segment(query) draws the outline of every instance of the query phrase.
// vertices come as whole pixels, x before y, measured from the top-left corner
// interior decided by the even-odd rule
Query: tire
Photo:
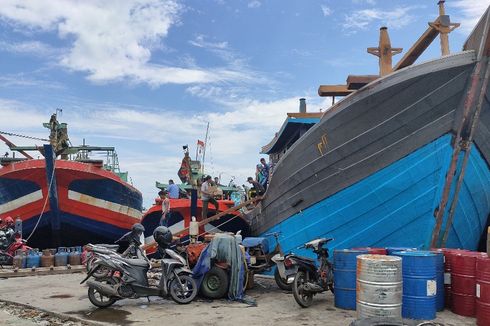
[[[200,288],[202,295],[208,298],[212,299],[216,299],[221,298],[226,294],[228,290],[229,282],[228,276],[226,271],[221,268],[214,266],[206,273],[204,277]]]
[[[112,297],[108,297],[104,295],[99,292],[95,288],[89,287],[88,290],[88,297],[91,303],[96,306],[100,308],[106,308],[114,304],[117,300],[117,299]],[[108,284],[112,285],[117,284],[115,280],[111,278],[104,278],[106,279],[101,279],[98,281]]]
[[[313,299],[313,294],[311,293],[308,294],[303,292],[303,286],[306,281],[307,277],[306,278],[307,274],[303,271],[298,271],[293,282],[292,290],[295,301],[302,307],[305,308],[309,307],[312,303]]]
[[[276,268],[274,273],[274,277],[275,281],[279,288],[285,291],[291,291],[292,289],[292,284],[288,284],[286,280],[285,282],[281,277],[277,268]]]
[[[180,275],[172,280],[169,287],[170,289],[170,295],[173,300],[177,303],[182,304],[187,304],[194,300],[198,292],[197,284],[193,278],[190,275],[184,274]],[[184,291],[182,290],[182,286],[184,287]]]

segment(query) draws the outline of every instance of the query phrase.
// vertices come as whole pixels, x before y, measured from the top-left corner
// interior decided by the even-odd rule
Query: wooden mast
[[[450,54],[449,45],[448,34],[455,29],[461,25],[458,23],[451,23],[449,16],[445,14],[444,0],[440,0],[438,3],[439,7],[439,19],[434,22],[430,22],[429,25],[440,33],[440,37],[441,51],[442,55],[446,55]]]
[[[391,45],[390,39],[388,34],[387,27],[381,27],[380,30],[379,46],[377,48],[373,47],[367,48],[367,52],[374,55],[379,57],[379,64],[380,76],[384,76],[392,72],[392,56],[401,53],[403,49],[401,48],[392,48]]]

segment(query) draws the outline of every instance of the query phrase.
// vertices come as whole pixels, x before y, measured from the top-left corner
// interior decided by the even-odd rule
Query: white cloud
[[[342,25],[343,29],[349,33],[354,33],[358,30],[365,30],[369,28],[371,24],[375,23],[379,25],[387,26],[394,29],[398,29],[406,26],[412,22],[415,18],[414,16],[409,14],[410,11],[418,8],[413,6],[411,7],[400,7],[389,10],[383,10],[375,8],[354,11],[344,17],[344,21]]]
[[[332,13],[332,9],[329,7],[325,5],[321,5],[322,12],[325,17],[328,16],[330,16]]]
[[[376,3],[376,1],[374,0],[353,0],[353,3],[358,4],[365,3],[371,5],[375,5]]]
[[[456,1],[446,2],[446,5],[450,8],[455,8],[458,10],[453,14],[449,12],[451,15],[451,20],[461,23],[461,27],[459,30],[465,34],[469,33],[473,28],[489,6],[490,4],[490,0],[458,0]]]
[[[226,66],[207,69],[196,67],[174,66],[151,63],[152,51],[162,47],[161,43],[167,36],[171,27],[178,24],[183,7],[176,0],[150,0],[112,1],[95,0],[75,2],[66,0],[39,1],[35,0],[18,1],[12,0],[5,0],[0,7],[0,19],[18,28],[23,28],[32,31],[55,32],[71,46],[61,57],[59,63],[70,70],[86,72],[89,80],[100,83],[125,80],[135,83],[145,83],[154,86],[170,83],[182,84],[197,83],[213,83],[227,81],[247,82],[255,79],[247,71],[235,66]],[[37,43],[31,43],[31,47]],[[220,46],[226,46],[225,42]]]
[[[3,41],[0,41],[0,50],[17,54],[27,54],[42,57],[50,56],[60,54],[61,50],[54,48],[47,44],[37,41],[15,42],[11,43]]]
[[[286,117],[286,112],[297,112],[299,96],[266,102],[251,100],[228,101],[228,106],[223,108],[221,113],[213,112],[202,112],[195,115],[169,108],[132,107],[117,105],[97,105],[81,102],[79,107],[64,110],[61,121],[67,122],[70,138],[73,144],[80,144],[84,138],[89,145],[114,146],[118,150],[121,168],[128,171],[137,188],[143,192],[148,207],[155,195],[155,181],[164,181],[170,178],[177,179],[176,173],[182,158],[182,145],[189,144],[193,153],[197,139],[204,139],[207,121],[210,125],[206,164],[206,172],[214,175],[223,174],[224,182],[228,182],[231,176],[236,176],[238,185],[244,183],[247,177],[253,173],[258,160],[261,147],[269,142],[280,127]],[[47,122],[52,111],[35,109],[18,102],[0,99],[0,113],[4,118],[0,120],[0,130],[47,138],[48,130],[41,127],[42,122]],[[324,99],[319,99],[315,96],[308,104],[308,111],[315,112],[325,105]],[[21,140],[21,144],[32,144],[32,141]],[[7,148],[0,146],[0,152]]]
[[[249,8],[259,8],[261,6],[261,2],[256,0],[249,2],[248,5]]]

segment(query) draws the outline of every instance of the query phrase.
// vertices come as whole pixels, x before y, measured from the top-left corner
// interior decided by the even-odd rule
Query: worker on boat
[[[261,183],[260,181],[259,181],[264,188],[265,189],[267,189],[268,181],[269,183],[270,171],[270,165],[265,162],[267,161],[263,158],[261,158],[260,161],[262,168],[260,172],[262,175]]]
[[[265,193],[265,188],[259,182],[255,180],[251,177],[248,177],[247,180],[252,186],[252,187],[255,191],[256,195],[261,196]]]
[[[162,190],[158,193],[162,203],[162,215],[159,224],[161,226],[168,226],[168,220],[170,213],[170,201],[167,195],[166,191]]]
[[[168,197],[171,199],[178,199],[179,197],[180,190],[178,186],[176,185],[172,179],[171,178],[168,182],[168,186],[167,189],[168,193]]]
[[[218,203],[214,197],[214,193],[212,191],[213,182],[212,181],[212,177],[208,175],[208,176],[205,177],[204,181],[201,186],[202,211],[202,219],[203,219],[207,218],[208,206],[210,201],[214,205],[216,209],[216,213],[218,211],[219,207]]]

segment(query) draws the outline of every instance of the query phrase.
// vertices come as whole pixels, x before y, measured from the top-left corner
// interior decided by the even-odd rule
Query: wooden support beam
[[[367,49],[367,52],[376,56],[379,57],[379,70],[380,76],[384,76],[392,72],[392,56],[401,53],[403,49],[401,48],[392,48],[391,45],[390,39],[388,34],[387,27],[380,27],[380,33],[379,44],[377,48],[372,47]]]
[[[210,217],[199,222],[199,227],[203,226],[213,221],[217,220],[226,215],[233,212],[238,210],[248,205],[256,202],[261,200],[263,198],[261,197],[255,197],[236,206],[230,208],[213,216]],[[146,250],[156,247],[157,245],[155,241],[151,242],[151,243],[143,245],[141,249]],[[177,237],[186,233],[188,233],[189,229],[189,227],[187,227],[173,234],[174,237]]]
[[[319,96],[324,97],[331,96],[333,97],[338,96],[346,96],[352,93],[353,91],[354,90],[349,90],[346,85],[320,85],[318,92]]]
[[[350,90],[355,90],[359,89],[369,83],[379,78],[379,76],[377,75],[349,75],[347,78],[347,88]]]
[[[432,27],[429,27],[412,46],[405,54],[395,66],[393,69],[395,71],[411,65],[417,60],[420,56],[428,47],[437,36],[440,32]]]
[[[323,116],[323,112],[318,112],[304,113],[295,112],[291,113],[287,113],[288,118],[289,117],[296,118],[320,118]]]

